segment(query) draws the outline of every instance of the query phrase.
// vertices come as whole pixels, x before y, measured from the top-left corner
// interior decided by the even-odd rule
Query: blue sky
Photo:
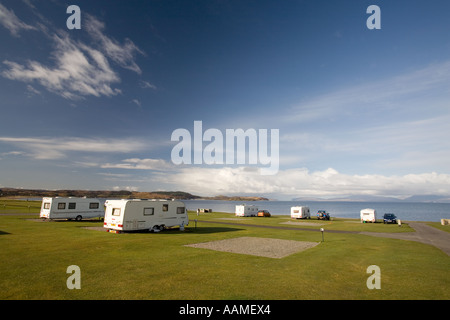
[[[382,195],[402,198],[415,194],[450,195],[450,26],[449,1],[311,1],[80,1],[0,0],[0,187],[61,189],[65,188],[151,191],[156,190],[180,190],[202,195],[254,194],[279,199],[298,197],[339,197],[351,195]],[[277,175],[261,176],[251,165],[173,165],[170,155],[175,144],[170,137],[178,127],[193,131],[194,121],[202,121],[204,129],[279,129],[280,168]],[[69,30],[66,26],[67,8],[72,3],[81,8],[81,30]],[[368,30],[366,8],[373,3],[381,8],[381,30]]]

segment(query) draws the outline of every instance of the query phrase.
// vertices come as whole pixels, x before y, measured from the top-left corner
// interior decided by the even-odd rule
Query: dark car
[[[317,218],[320,220],[330,220],[330,214],[324,210],[319,210],[317,213]]]
[[[395,214],[391,213],[385,213],[383,217],[383,223],[397,223],[397,216],[396,218]]]

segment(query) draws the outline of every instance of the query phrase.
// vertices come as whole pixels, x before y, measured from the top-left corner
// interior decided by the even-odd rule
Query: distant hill
[[[428,202],[445,203],[449,203],[450,201],[450,195],[446,197],[445,196],[435,195],[414,195],[412,196],[407,198],[402,201],[407,202]]]
[[[415,195],[408,197],[404,199],[400,199],[392,197],[384,196],[358,195],[354,195],[356,196],[351,196],[339,198],[324,199],[324,198],[298,197],[291,200],[294,201],[333,201],[364,202],[411,202],[442,203],[450,203],[450,197],[448,197],[437,195]]]
[[[270,199],[264,197],[246,196],[230,196],[218,195],[220,196],[208,197],[202,197],[202,199],[209,200],[217,200],[236,201],[266,201]]]
[[[300,197],[292,199],[294,201],[341,201],[346,202],[344,201],[353,202],[392,202],[403,201],[396,198],[379,196],[354,195],[356,196],[351,196],[336,198],[327,198],[327,199],[315,197]]]
[[[82,190],[55,190],[33,189],[0,188],[0,197],[18,197],[22,198],[43,197],[77,197],[100,198],[110,198],[133,199],[175,199],[192,200],[196,199],[213,200],[244,201],[269,200],[266,198],[261,197],[237,196],[223,196],[223,195],[212,197],[203,197],[180,191],[161,191],[143,192],[122,190],[118,191],[100,190],[102,191]]]
[[[0,197],[78,197],[101,198],[120,198],[129,199],[133,198],[138,199],[199,199],[200,197],[186,192],[178,191],[165,191],[145,192],[129,191],[125,190],[115,191],[103,190],[99,191],[85,190],[44,190],[26,189],[4,188],[0,188]]]

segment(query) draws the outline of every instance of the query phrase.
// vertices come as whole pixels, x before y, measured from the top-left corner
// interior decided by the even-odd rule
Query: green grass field
[[[289,221],[289,217],[245,218],[241,220],[224,220],[234,215],[219,213],[197,215],[190,212],[191,222],[184,232],[170,229],[160,233],[138,233],[114,234],[93,230],[85,227],[102,227],[102,221],[61,221],[43,222],[38,218],[39,204],[30,203],[31,207],[12,212],[3,208],[9,215],[0,215],[0,299],[246,299],[428,299],[450,299],[450,257],[435,247],[415,242],[343,233],[325,233],[325,241],[317,246],[281,259],[276,259],[187,247],[183,245],[245,236],[320,242],[321,232],[260,228],[257,224],[294,227],[279,223]],[[363,231],[396,232],[412,232],[407,225],[362,224],[349,220],[337,219],[311,229]],[[78,265],[81,270],[81,290],[69,290],[65,284],[69,275],[66,271],[69,265]],[[366,283],[369,276],[365,271],[369,265],[378,265],[381,270],[381,289],[368,290]],[[242,226],[230,224],[215,224],[214,221],[251,224],[256,226]],[[194,218],[200,220],[195,228]],[[318,222],[312,219],[307,222]]]

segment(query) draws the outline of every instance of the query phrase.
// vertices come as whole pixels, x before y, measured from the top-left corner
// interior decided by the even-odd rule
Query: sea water
[[[249,202],[237,201],[207,200],[183,200],[189,210],[195,211],[199,208],[204,208],[211,209],[215,212],[222,212],[235,213],[235,206],[244,204],[257,206],[259,210],[267,210],[273,215],[290,215],[290,208],[294,206],[308,206],[311,212],[311,216],[314,217],[318,210],[326,210],[332,217],[360,219],[360,210],[367,208],[371,208],[377,210],[377,219],[382,219],[384,213],[394,213],[398,219],[405,221],[432,221],[439,222],[441,218],[450,219],[450,203],[430,203],[408,202],[356,202],[334,201],[247,201]]]

